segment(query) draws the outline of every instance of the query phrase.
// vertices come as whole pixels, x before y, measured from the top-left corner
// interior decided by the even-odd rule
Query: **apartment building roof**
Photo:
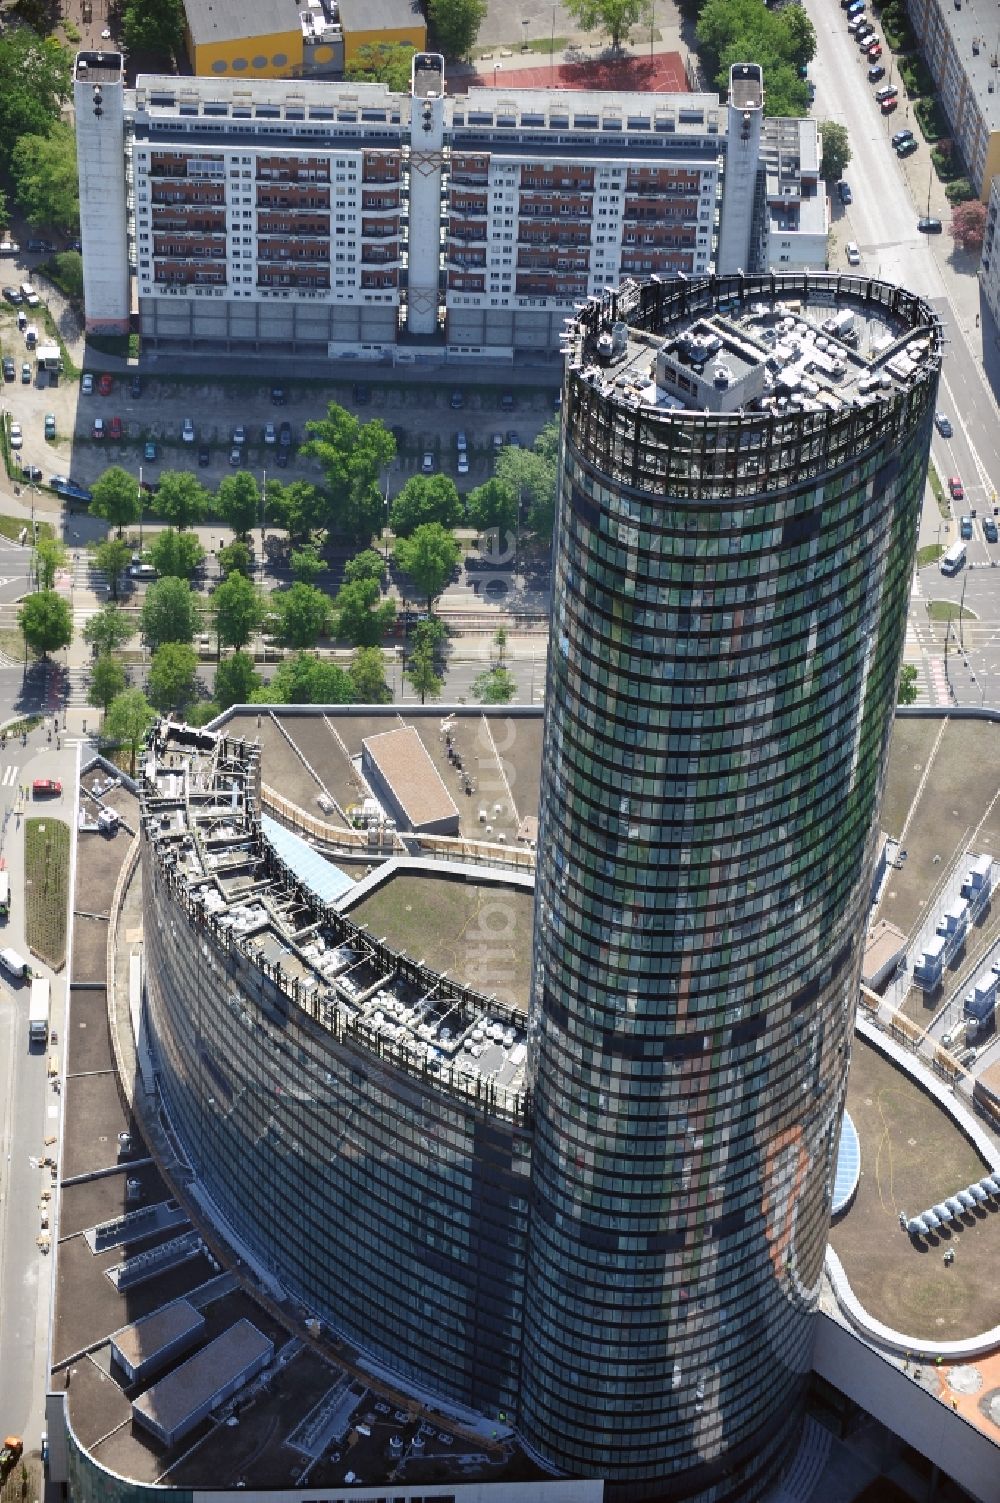
[[[184,0],[185,15],[192,40],[196,46],[225,41],[250,40],[279,33],[299,30],[299,5],[296,0]]]
[[[1000,69],[997,65],[1000,48],[995,0],[965,0],[960,9],[938,0],[928,11],[935,10],[942,26],[948,31],[969,86],[976,96],[977,103],[989,130],[1000,130]]]
[[[459,811],[415,729],[407,726],[364,739],[363,747],[404,812],[412,829],[418,831],[446,819],[458,821]]]
[[[423,30],[425,23],[419,0],[339,0],[339,14],[345,32],[381,30],[386,31],[404,30],[408,27],[416,26]]]

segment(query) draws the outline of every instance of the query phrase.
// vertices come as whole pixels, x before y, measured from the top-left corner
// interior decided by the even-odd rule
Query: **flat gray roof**
[[[407,726],[364,739],[363,744],[415,830],[444,819],[459,817],[459,811],[414,727]]]
[[[202,1329],[205,1324],[204,1316],[187,1300],[182,1299],[122,1328],[112,1336],[113,1349],[136,1371],[159,1352],[184,1337]]]
[[[355,30],[365,31],[377,29],[386,30],[403,30],[411,26],[424,28],[424,17],[418,0],[339,0],[339,15],[345,33]]]
[[[245,39],[249,42],[258,37],[266,37],[276,33],[300,30],[299,10],[303,7],[295,0],[183,0],[188,28],[196,46],[215,42]]]
[[[247,1318],[243,1318],[133,1401],[133,1410],[147,1419],[156,1431],[170,1435],[177,1431],[191,1415],[198,1411],[254,1362],[270,1356],[274,1345]]]

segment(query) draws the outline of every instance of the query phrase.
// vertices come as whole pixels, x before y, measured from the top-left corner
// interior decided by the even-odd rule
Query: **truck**
[[[12,948],[0,949],[0,966],[15,978],[26,978],[30,973],[27,963],[19,953]]]
[[[63,368],[63,363],[59,346],[55,344],[41,344],[37,347],[36,358],[37,367],[51,373],[61,374]]]
[[[9,918],[10,904],[10,878],[4,861],[0,858],[0,921],[5,921]]]
[[[46,1048],[49,1038],[50,994],[50,984],[47,978],[35,977],[31,983],[29,1009],[29,1043],[40,1043]]]

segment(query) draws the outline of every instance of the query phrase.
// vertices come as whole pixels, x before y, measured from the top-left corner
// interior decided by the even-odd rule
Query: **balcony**
[[[258,270],[257,283],[258,288],[273,289],[277,288],[293,290],[303,289],[314,290],[328,290],[330,285],[329,272],[300,273],[283,271],[268,271]]]

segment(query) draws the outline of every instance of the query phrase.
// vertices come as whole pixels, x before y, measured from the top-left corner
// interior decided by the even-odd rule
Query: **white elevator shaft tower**
[[[444,121],[444,58],[437,54],[417,54],[412,59],[408,268],[406,327],[412,335],[430,335],[437,333],[440,297],[441,221],[441,185],[443,165]]]
[[[74,64],[74,98],[80,202],[80,226],[83,255],[85,319],[87,332],[127,333],[129,324],[130,289],[124,131],[124,74],[122,57],[118,52],[80,51]]]

